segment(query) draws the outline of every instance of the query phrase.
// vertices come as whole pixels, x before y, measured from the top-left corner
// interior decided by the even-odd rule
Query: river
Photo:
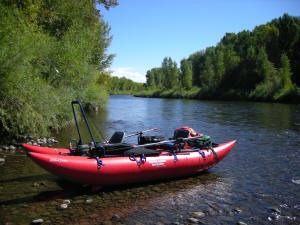
[[[198,132],[211,136],[214,142],[221,143],[236,139],[238,143],[225,159],[209,171],[188,177],[146,183],[108,187],[93,187],[79,185],[63,181],[39,167],[26,157],[7,156],[5,164],[0,165],[0,224],[29,224],[36,219],[42,219],[44,224],[191,224],[193,220],[200,224],[264,224],[300,224],[300,105],[266,103],[207,101],[173,99],[139,98],[123,95],[110,96],[105,110],[89,114],[88,118],[96,139],[107,138],[115,131],[124,131],[128,134],[157,127],[158,131],[149,133],[149,135],[161,135],[167,138],[172,137],[174,130],[182,126],[189,126]],[[70,125],[55,136],[59,141],[58,147],[65,147],[72,137],[77,137],[76,128]],[[60,207],[64,203],[68,206],[65,210]],[[136,143],[136,137],[127,140]],[[83,133],[86,141],[87,134],[86,129]]]

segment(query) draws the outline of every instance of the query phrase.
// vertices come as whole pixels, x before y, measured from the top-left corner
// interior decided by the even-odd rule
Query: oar
[[[139,131],[133,134],[131,134],[124,137],[126,138],[134,136],[143,134],[148,132],[157,130],[157,128],[151,128],[153,129],[149,129],[144,131]]]

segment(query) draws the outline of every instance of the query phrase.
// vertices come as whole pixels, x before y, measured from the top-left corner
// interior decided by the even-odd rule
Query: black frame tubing
[[[90,127],[84,110],[80,102],[81,101],[72,101],[72,109],[76,125],[77,130],[79,137],[80,140],[78,144],[83,144],[82,136],[81,136],[78,123],[76,115],[74,108],[74,104],[78,104],[80,108],[82,114],[84,118],[85,122],[90,134],[92,140],[95,146],[95,140]]]

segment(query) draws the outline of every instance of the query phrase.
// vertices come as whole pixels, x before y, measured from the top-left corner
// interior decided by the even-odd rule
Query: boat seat
[[[107,143],[112,144],[122,143],[125,137],[125,132],[118,131],[114,133],[109,140],[109,142]]]
[[[178,130],[174,132],[174,134],[173,139],[175,140],[179,138],[188,138],[190,134],[191,133],[187,130],[186,130],[180,129],[182,130]]]

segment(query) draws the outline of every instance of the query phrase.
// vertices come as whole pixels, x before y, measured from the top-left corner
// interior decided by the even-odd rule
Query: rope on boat
[[[217,154],[216,153],[213,148],[210,148],[210,149],[212,152],[214,156],[214,159],[217,160],[218,160]]]
[[[201,156],[202,156],[205,161],[206,159],[205,153],[201,151],[201,149],[198,150],[198,151]]]
[[[105,164],[100,160],[98,156],[95,157],[95,158],[97,162],[97,168],[100,169],[102,165],[103,167]]]
[[[137,165],[140,166],[140,165],[145,163],[146,161],[146,157],[144,153],[140,156],[142,157],[138,160],[132,153],[129,157],[129,159],[132,161],[136,161]]]
[[[175,164],[178,160],[177,156],[175,151],[173,151],[174,159]]]

